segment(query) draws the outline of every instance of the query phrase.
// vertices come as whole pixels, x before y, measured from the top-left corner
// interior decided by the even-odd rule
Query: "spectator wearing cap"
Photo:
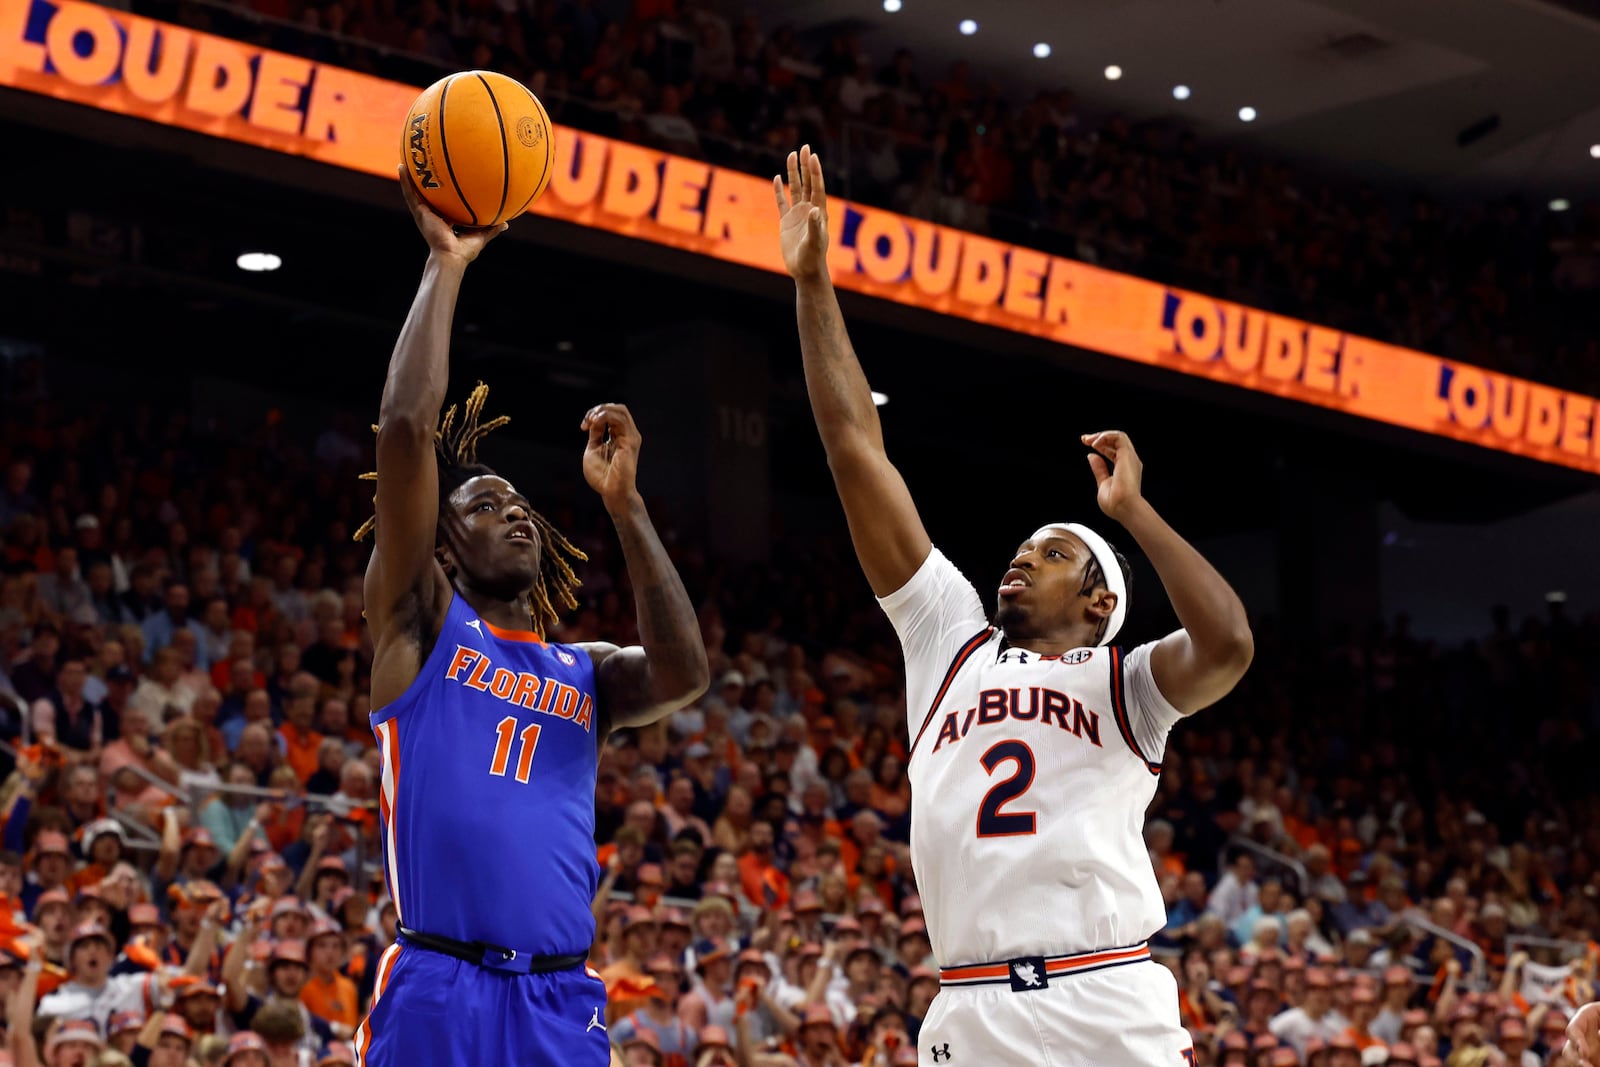
[[[1558,1062],[1568,1040],[1569,1019],[1559,1008],[1553,1007],[1543,1013],[1538,1022],[1538,1041],[1535,1048],[1543,1054],[1547,1063]],[[1591,1012],[1591,1024],[1595,1013]],[[1600,1047],[1595,1050],[1600,1053]]]
[[[141,1027],[135,1036],[134,1047],[124,1050],[132,1057],[135,1064],[147,1067],[185,1067],[196,1033],[180,1015],[155,1011],[147,1020],[141,1019]]]
[[[1270,1025],[1270,1033],[1291,1045],[1302,1054],[1306,1054],[1308,1043],[1314,1039],[1329,1040],[1347,1030],[1350,1022],[1332,1008],[1332,978],[1324,969],[1314,968],[1307,971],[1304,1002],[1300,1006],[1291,1008],[1273,1018]]]
[[[724,1027],[712,1025],[702,1028],[697,1036],[698,1042],[694,1061],[695,1067],[741,1067],[741,1063],[733,1048],[729,1033]]]
[[[176,972],[170,970],[157,973],[110,975],[110,969],[116,958],[116,943],[108,929],[96,923],[82,923],[74,929],[67,947],[68,981],[38,1002],[40,1014],[66,1019],[89,1019],[104,1032],[113,1013],[120,1011],[146,1012],[170,1003],[169,985]]]
[[[1352,990],[1350,999],[1351,1011],[1350,1025],[1345,1032],[1356,1044],[1357,1048],[1363,1052],[1372,1047],[1382,1048],[1385,1044],[1372,1033],[1370,1027],[1377,1014],[1377,992],[1369,985],[1363,983],[1358,985]]]
[[[679,1016],[675,1006],[681,992],[683,975],[681,965],[665,953],[658,953],[647,961],[646,970],[653,983],[643,1005],[612,1025],[610,1032],[612,1040],[620,1042],[625,1050],[636,1037],[645,1036],[658,1057],[682,1057],[686,1063],[694,1051],[695,1033]]]
[[[215,1033],[219,1030],[222,999],[218,986],[208,981],[203,980],[177,987],[173,1010],[184,1019],[194,1033],[201,1035]]]
[[[137,1042],[137,1038],[147,1022],[145,1013],[135,1010],[115,1011],[111,1016],[106,1029],[106,1038],[108,1047],[124,1055],[129,1055]]]
[[[225,896],[215,884],[202,878],[168,888],[168,912],[172,920],[172,935],[169,941],[159,949],[166,963],[185,966],[198,945],[206,958],[205,975],[211,981],[219,981],[222,959],[215,946],[220,920],[223,916]],[[154,919],[159,922],[159,916],[151,916],[146,909],[154,905],[135,905],[129,909],[130,922]]]
[[[258,1018],[266,1008],[275,1009],[268,1019],[276,1019],[281,1012],[299,1020],[298,1035],[289,1040],[310,1054],[340,1036],[333,1025],[310,1012],[300,998],[310,975],[305,941],[296,939],[283,939],[272,942],[266,965],[267,989],[264,998],[252,993],[245,977],[246,963],[261,931],[260,916],[252,916],[227,953],[223,968],[223,985],[226,992],[225,1006],[238,1030],[254,1029],[271,1043],[275,1037],[264,1028],[268,1021]]]
[[[772,965],[766,954],[757,948],[747,948],[739,953],[736,959],[734,976],[736,1026],[747,1026],[751,1043],[761,1043],[783,1036],[795,1018],[771,997],[774,990]]]
[[[797,1041],[796,1062],[799,1067],[843,1067],[839,1034],[833,1015],[828,1007],[822,1004],[808,1004],[803,1007]]]
[[[333,826],[323,823],[312,830],[311,851],[295,889],[296,893],[310,905],[326,913],[330,912],[333,895],[340,889],[350,886],[351,880],[348,866],[342,856],[326,853],[333,834]]]
[[[219,866],[222,855],[210,833],[202,827],[192,827],[185,831],[180,829],[179,811],[170,807],[163,810],[163,836],[154,871],[155,884],[162,889],[172,885],[184,885],[191,881],[210,880],[212,874]]]
[[[1356,1042],[1347,1032],[1329,1039],[1328,1044],[1326,1067],[1362,1067],[1362,1054]]]
[[[618,1038],[613,1029],[612,1036],[614,1042],[611,1062],[614,1067],[620,1063],[622,1067],[665,1067],[666,1060],[661,1050],[659,1040],[653,1032],[645,1031],[634,1033],[625,1040]],[[689,1060],[685,1056],[679,1063],[688,1064]],[[622,1059],[617,1059],[617,1051],[620,1047]]]
[[[1506,1067],[1543,1067],[1543,1059],[1533,1050],[1528,1025],[1524,1018],[1519,1015],[1509,1015],[1499,1020],[1497,1046],[1506,1059]]]
[[[1386,969],[1383,975],[1383,989],[1379,1010],[1370,1027],[1372,1033],[1388,1046],[1400,1040],[1409,1003],[1414,990],[1414,984],[1410,970],[1402,966],[1393,966]]]
[[[66,896],[66,882],[71,872],[71,851],[67,836],[51,829],[39,833],[35,839],[31,854],[31,871],[22,889],[22,902],[26,910],[33,911],[40,898],[50,890],[59,889]]]
[[[648,908],[633,904],[625,911],[621,931],[621,949],[614,962],[601,970],[601,977],[609,990],[625,979],[639,979],[646,976],[645,962],[657,952],[658,923]]]
[[[227,1050],[218,1067],[271,1067],[267,1044],[259,1034],[246,1030],[234,1034],[228,1041]]]
[[[97,1026],[91,1020],[63,1020],[47,1032],[44,1044],[44,1062],[50,1067],[87,1067],[99,1058],[99,1054],[106,1046]],[[23,1063],[29,1062],[25,1056]]]
[[[85,826],[80,836],[81,845],[88,862],[68,878],[65,887],[73,897],[85,887],[96,885],[108,877],[113,869],[124,857],[126,841],[121,825],[112,818],[98,820]]]
[[[733,948],[726,941],[703,941],[695,946],[695,974],[692,991],[685,995],[679,1013],[693,1026],[715,1025],[730,1029],[734,1026],[736,1014],[733,980]]]
[[[311,1012],[334,1026],[336,1032],[347,1037],[353,1034],[360,1021],[358,992],[355,984],[341,972],[347,956],[344,936],[338,924],[330,920],[322,919],[314,922],[307,941],[310,975],[300,993],[300,1000]]]
[[[931,963],[931,941],[928,935],[925,921],[919,916],[913,916],[902,922],[897,938],[897,968],[907,973],[911,970]]]

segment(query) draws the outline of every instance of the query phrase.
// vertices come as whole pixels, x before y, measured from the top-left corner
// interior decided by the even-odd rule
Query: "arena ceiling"
[[[806,34],[853,28],[876,66],[903,45],[914,50],[922,70],[942,70],[957,59],[971,62],[976,77],[1023,91],[1064,86],[1074,89],[1085,109],[1120,111],[1137,120],[1171,118],[1213,137],[1229,137],[1351,174],[1412,182],[1434,189],[1517,191],[1544,198],[1581,198],[1599,187],[1600,88],[1600,5],[1588,0],[1065,0],[996,3],[979,0],[888,0],[900,10],[888,13],[882,0],[787,0],[767,6],[767,17],[787,19]],[[1463,145],[1460,136],[1497,115],[1496,127]],[[957,27],[967,18],[978,22],[977,33],[965,36]],[[1257,109],[1253,123],[1240,122],[1240,107]],[[1174,100],[1175,85],[1191,87],[1188,100]],[[1108,81],[1103,71],[1120,65],[1122,78]],[[1034,58],[1038,43],[1050,45],[1048,58]]]

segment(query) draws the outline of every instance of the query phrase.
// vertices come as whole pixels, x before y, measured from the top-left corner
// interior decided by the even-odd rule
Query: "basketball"
[[[521,215],[546,188],[553,170],[554,138],[548,113],[533,93],[516,80],[492,71],[465,71],[445,77],[422,92],[410,108],[402,135],[402,159],[421,196],[441,215],[460,226],[489,227]]]

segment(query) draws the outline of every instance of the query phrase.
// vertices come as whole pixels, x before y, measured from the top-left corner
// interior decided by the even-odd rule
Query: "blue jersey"
[[[593,663],[581,648],[543,643],[530,632],[500,630],[483,621],[459,595],[453,596],[433,650],[402,697],[370,716],[383,757],[380,801],[388,888],[404,928],[463,941],[481,941],[539,955],[587,954],[596,933],[591,905],[600,878],[593,833],[597,746]]]

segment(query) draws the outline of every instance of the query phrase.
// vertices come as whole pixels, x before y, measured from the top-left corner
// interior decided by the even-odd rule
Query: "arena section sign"
[[[839,286],[883,299],[1540,461],[1600,474],[1600,407],[1594,399],[1424,354],[841,200],[834,203],[833,272]],[[418,89],[85,3],[0,0],[0,85],[383,176],[393,176],[401,148],[401,126]],[[767,271],[780,271],[770,181],[578,131],[557,128],[558,167],[535,213]]]

